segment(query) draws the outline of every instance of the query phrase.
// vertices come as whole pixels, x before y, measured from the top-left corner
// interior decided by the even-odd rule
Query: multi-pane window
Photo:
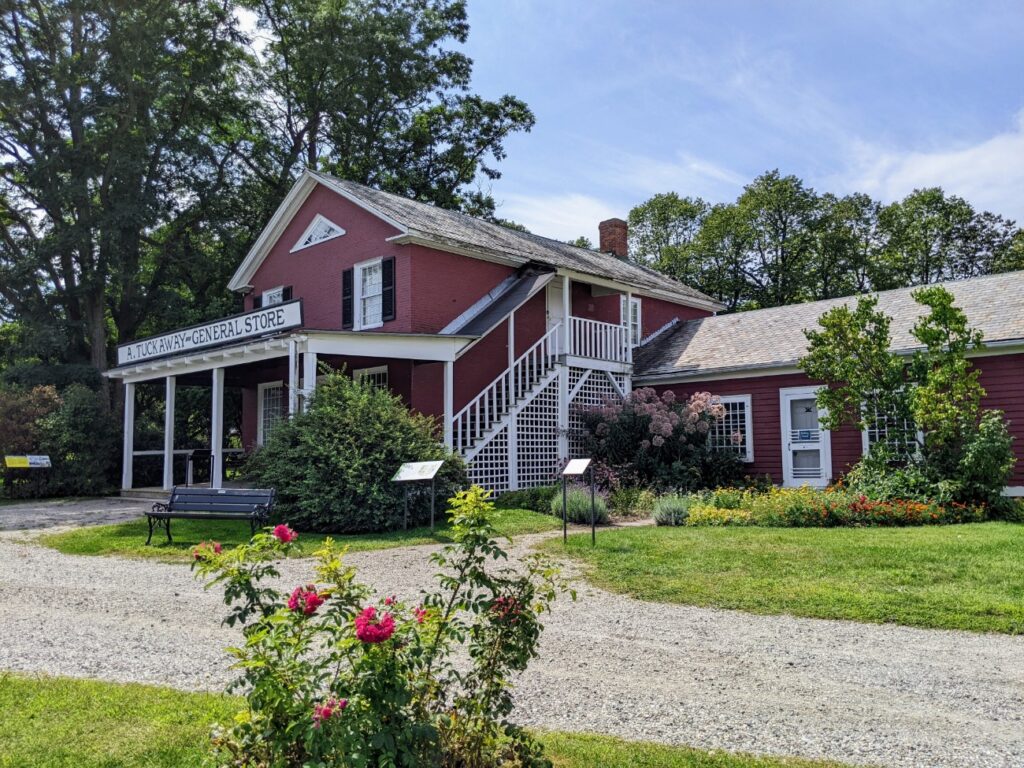
[[[621,303],[621,323],[628,328],[629,337],[631,346],[635,347],[639,345],[642,339],[642,325],[641,302],[640,298],[623,296]]]
[[[269,306],[282,303],[284,300],[284,286],[279,286],[277,287],[263,292],[262,297],[262,306],[266,307]]]
[[[753,462],[752,419],[751,399],[750,395],[733,395],[718,397],[725,410],[725,416],[714,424],[709,431],[709,445],[715,449],[735,452],[743,462]]]
[[[382,324],[382,297],[383,291],[382,264],[380,260],[357,266],[357,280],[359,293],[358,310],[358,324],[360,328],[374,327]]]
[[[363,381],[367,381],[375,387],[382,389],[388,389],[388,370],[387,366],[378,366],[373,368],[357,369],[353,371],[353,375],[356,380]]]
[[[283,384],[277,381],[276,383],[264,384],[259,385],[259,406],[257,443],[263,445],[276,426],[286,418],[286,403]]]
[[[345,234],[345,230],[318,213],[317,215],[290,251],[294,252]]]
[[[866,455],[875,446],[881,444],[886,446],[895,459],[906,459],[912,457],[918,450],[922,436],[910,413],[896,413],[889,409],[881,408],[875,399],[864,404],[864,420],[867,427],[862,434],[863,451]]]

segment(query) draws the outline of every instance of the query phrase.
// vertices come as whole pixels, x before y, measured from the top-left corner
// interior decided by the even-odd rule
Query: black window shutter
[[[351,268],[343,271],[342,276],[342,329],[353,329],[354,308],[353,301],[354,269]]]
[[[292,300],[293,296],[293,286],[285,286],[282,291],[282,302],[286,302]]]
[[[395,296],[395,261],[394,257],[384,258],[382,265],[382,321],[387,321],[394,320],[396,315]]]
[[[262,294],[258,294],[253,297],[253,310],[258,309],[262,307]]]

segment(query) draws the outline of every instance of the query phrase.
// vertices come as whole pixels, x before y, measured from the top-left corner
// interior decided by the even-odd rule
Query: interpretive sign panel
[[[27,469],[44,468],[48,468],[52,467],[49,455],[29,455],[17,456],[9,455],[5,457],[5,464],[7,468],[23,468]]]
[[[269,306],[238,315],[128,343],[118,347],[118,365],[125,365],[174,354],[178,354],[204,348],[224,345],[234,342],[295,328],[302,325],[302,314],[301,299],[290,302]]]
[[[443,465],[444,461],[428,461],[424,462],[411,462],[402,464],[391,480],[394,482],[404,482],[425,481],[432,480]]]
[[[562,473],[565,476],[578,476],[583,475],[591,463],[591,459],[587,458],[582,458],[578,459],[573,459],[568,462]]]

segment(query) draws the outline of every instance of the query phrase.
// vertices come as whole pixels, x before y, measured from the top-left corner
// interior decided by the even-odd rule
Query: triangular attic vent
[[[346,234],[345,230],[322,215],[318,213],[290,251],[294,252],[311,246]]]

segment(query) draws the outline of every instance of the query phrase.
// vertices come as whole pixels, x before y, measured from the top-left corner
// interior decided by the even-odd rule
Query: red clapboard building
[[[589,250],[529,234],[313,172],[306,172],[287,195],[228,284],[245,297],[243,314],[120,345],[117,367],[107,373],[125,384],[124,489],[132,488],[135,461],[146,455],[163,456],[163,488],[183,480],[184,464],[174,436],[175,394],[179,386],[211,387],[212,486],[220,487],[224,475],[224,388],[238,388],[242,403],[242,444],[248,449],[261,445],[280,421],[303,408],[314,388],[321,363],[390,389],[416,411],[435,416],[442,426],[444,442],[467,460],[471,479],[498,492],[550,482],[560,463],[574,452],[571,435],[579,407],[626,395],[632,387],[634,349],[669,323],[712,315],[721,306],[707,296],[651,270],[626,261],[626,223],[615,219],[600,224],[601,250]],[[166,406],[163,450],[134,450],[136,386],[163,380]]]
[[[211,485],[219,488],[224,474],[224,388],[241,391],[243,450],[260,446],[277,424],[303,408],[314,389],[322,363],[391,390],[412,409],[438,418],[445,443],[467,460],[471,480],[497,492],[550,483],[561,462],[582,450],[573,442],[580,408],[619,398],[641,385],[686,396],[700,390],[722,396],[728,415],[709,437],[721,447],[739,452],[752,474],[766,474],[782,485],[824,485],[842,475],[876,440],[886,440],[885,423],[863,434],[847,427],[831,433],[820,426],[813,382],[795,368],[806,349],[805,331],[828,309],[852,298],[718,316],[721,305],[702,293],[626,260],[626,223],[618,218],[600,223],[600,249],[590,250],[515,230],[318,173],[306,172],[287,195],[228,284],[244,296],[244,313],[121,345],[111,377],[125,383],[123,488],[132,489],[135,462],[145,456],[162,459],[164,489],[184,479],[186,466],[174,435],[175,394],[179,386],[211,387]],[[1005,410],[1020,458],[1024,458],[1024,271],[946,284],[974,326],[983,330],[988,348],[976,358],[987,393],[986,406]],[[162,450],[134,450],[136,386],[162,380],[166,407]],[[879,293],[879,308],[893,317],[894,349],[910,354],[915,343],[908,332],[922,310],[906,289]],[[1009,492],[1024,494],[1024,461],[1019,461]]]

